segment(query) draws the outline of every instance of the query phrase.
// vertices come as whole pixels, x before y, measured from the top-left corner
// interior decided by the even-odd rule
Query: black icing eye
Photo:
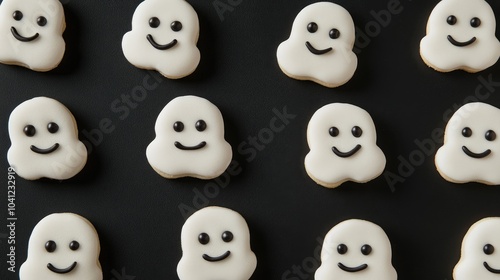
[[[47,252],[51,253],[55,251],[57,246],[56,247],[56,243],[54,241],[50,240],[45,243],[45,248]]]
[[[69,248],[74,251],[78,250],[80,246],[79,242],[75,241],[71,241],[69,245]]]
[[[205,245],[209,243],[210,239],[209,235],[205,233],[200,233],[198,237],[198,241],[203,245]]]
[[[481,24],[481,20],[479,18],[475,17],[471,19],[470,24],[473,28],[476,28],[480,26]]]
[[[337,252],[342,255],[346,253],[347,253],[348,249],[348,248],[345,244],[341,244],[337,246]]]
[[[26,125],[23,130],[26,136],[31,137],[35,135],[36,131],[35,127],[32,125]]]
[[[366,244],[361,247],[361,251],[363,255],[369,255],[372,251],[372,247],[369,245]]]
[[[171,26],[171,29],[175,32],[177,32],[181,30],[182,28],[182,23],[178,21],[173,21],[170,26]]]
[[[160,21],[157,17],[153,17],[149,19],[149,24],[151,28],[156,28],[160,25]]]
[[[176,132],[180,132],[183,131],[184,127],[184,124],[182,122],[178,121],[173,124],[173,128]]]
[[[486,244],[483,248],[483,250],[485,254],[489,255],[493,254],[494,250],[494,246],[490,244]]]
[[[202,132],[203,131],[207,128],[207,125],[205,121],[203,120],[198,120],[195,125],[195,127],[198,131]]]
[[[472,131],[469,127],[465,127],[464,129],[463,127],[462,134],[463,136],[468,138],[469,137],[472,135]]]
[[[329,32],[329,35],[331,39],[336,39],[340,37],[340,32],[339,30],[334,28],[335,29],[331,29]]]
[[[23,17],[23,13],[21,11],[17,10],[13,13],[12,17],[13,15],[13,17],[16,21],[20,21]]]
[[[339,135],[339,132],[338,128],[334,127],[331,127],[329,130],[329,134],[333,137],[335,137]]]
[[[45,17],[41,16],[37,18],[37,24],[42,27],[46,25],[47,23],[47,19]]]
[[[361,128],[357,126],[354,126],[351,131],[353,136],[357,138],[361,137],[361,136],[363,132]]]
[[[224,242],[229,242],[233,240],[233,235],[230,231],[227,231],[223,232],[221,237]]]
[[[307,30],[311,33],[315,33],[318,29],[318,25],[314,22],[310,22],[307,26]]]
[[[494,141],[496,138],[496,133],[492,130],[488,130],[485,134],[485,139],[489,141]]]
[[[447,22],[449,25],[453,25],[456,24],[457,20],[457,18],[455,16],[451,15],[447,18]]]
[[[59,126],[56,124],[58,123],[50,122],[47,126],[48,131],[53,134],[54,133],[55,133],[59,130]]]

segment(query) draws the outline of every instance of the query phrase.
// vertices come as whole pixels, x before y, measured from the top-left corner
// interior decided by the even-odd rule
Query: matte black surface
[[[442,141],[440,133],[453,112],[466,102],[479,99],[500,107],[500,83],[484,86],[486,80],[500,81],[500,63],[476,75],[460,71],[444,74],[428,68],[419,57],[419,41],[424,36],[427,19],[437,1],[400,0],[402,11],[381,25],[374,15],[395,0],[364,0],[336,1],[351,12],[359,33],[368,34],[357,43],[359,65],[353,79],[341,88],[329,89],[314,83],[289,79],[278,67],[275,54],[278,44],[288,38],[293,20],[299,11],[312,2],[300,0],[190,0],[200,18],[200,39],[198,45],[202,55],[201,63],[193,75],[180,80],[167,80],[155,72],[141,70],[129,64],[122,54],[121,41],[123,34],[130,30],[132,14],[140,1],[65,0],[67,27],[64,37],[68,48],[61,65],[49,73],[39,73],[15,66],[0,65],[0,129],[1,169],[0,216],[2,223],[6,223],[7,201],[7,151],[10,144],[7,127],[9,113],[23,100],[42,95],[58,99],[73,112],[78,123],[81,138],[89,145],[89,160],[83,171],[72,179],[62,182],[47,180],[27,181],[17,177],[16,274],[7,271],[6,257],[8,250],[5,226],[0,227],[0,279],[17,279],[19,266],[26,260],[28,239],[35,224],[46,215],[56,212],[74,212],[88,218],[98,230],[102,247],[100,259],[105,279],[128,279],[121,273],[141,279],[177,279],[176,266],[181,257],[180,232],[185,218],[179,209],[183,205],[194,209],[206,204],[229,207],[241,213],[250,225],[252,247],[257,256],[258,266],[252,279],[313,279],[320,242],[330,228],[342,220],[353,218],[368,219],[382,226],[392,241],[394,265],[401,280],[451,279],[452,270],[459,258],[461,241],[468,227],[480,218],[500,215],[500,188],[473,183],[461,185],[446,182],[436,171],[432,158],[438,145],[432,138]],[[147,162],[144,150],[154,137],[154,124],[160,111],[174,97],[189,94],[205,97],[218,106],[225,119],[226,138],[233,147],[235,167],[231,173],[216,180],[181,179],[169,180],[160,177]],[[374,119],[378,134],[378,143],[387,157],[387,170],[405,179],[391,187],[383,176],[367,184],[346,183],[332,191],[315,184],[306,174],[303,163],[307,151],[306,129],[309,119],[318,108],[331,102],[348,102],[366,109]],[[279,132],[268,135],[270,122],[285,106],[288,113],[297,115]],[[147,92],[141,102],[124,103],[121,99],[142,87],[144,78],[149,82],[161,81],[155,88]],[[98,135],[99,125],[112,121],[113,132]],[[251,138],[260,136],[269,143],[251,146]],[[500,1],[489,1],[496,13],[500,17]],[[214,5],[231,7],[220,17]]]

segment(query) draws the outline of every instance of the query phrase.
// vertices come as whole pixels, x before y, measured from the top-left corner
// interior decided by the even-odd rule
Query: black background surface
[[[104,135],[98,145],[91,144],[87,165],[78,176],[63,182],[48,180],[28,181],[18,177],[16,197],[16,274],[7,271],[6,257],[8,250],[5,226],[0,226],[1,266],[0,279],[17,279],[19,266],[26,260],[28,240],[32,229],[40,219],[53,212],[73,212],[88,218],[97,229],[101,242],[100,262],[106,279],[177,279],[176,266],[181,257],[180,234],[184,219],[178,205],[198,208],[192,203],[197,192],[211,191],[207,184],[218,182],[187,178],[172,180],[161,178],[146,161],[145,150],[154,137],[154,125],[159,112],[172,98],[183,95],[196,95],[207,98],[221,110],[225,122],[226,138],[232,146],[239,174],[230,177],[227,187],[218,189],[219,194],[208,200],[208,204],[232,208],[244,215],[250,227],[252,247],[257,256],[258,265],[252,279],[313,279],[314,252],[329,229],[339,222],[351,218],[361,218],[375,222],[384,228],[393,244],[393,263],[401,280],[432,279],[451,279],[452,270],[459,258],[461,239],[471,224],[483,217],[500,215],[500,188],[472,183],[459,185],[446,182],[436,171],[432,158],[438,145],[430,139],[434,130],[443,129],[452,112],[467,101],[477,100],[476,91],[482,80],[500,81],[500,63],[475,75],[460,71],[444,74],[428,68],[419,57],[419,41],[424,36],[427,19],[437,1],[400,0],[401,11],[379,30],[371,29],[369,42],[358,42],[358,68],[352,80],[340,88],[330,89],[314,83],[290,79],[281,72],[276,61],[276,47],[288,37],[293,20],[299,11],[312,2],[300,0],[228,0],[190,1],[200,17],[200,37],[198,45],[202,55],[201,63],[194,74],[181,80],[169,80],[152,71],[141,70],[129,64],[122,54],[121,41],[123,34],[130,30],[133,13],[140,0],[64,1],[67,26],[64,36],[67,44],[66,53],[61,65],[49,73],[39,73],[15,66],[0,65],[0,151],[3,157],[0,175],[4,190],[0,192],[1,224],[7,224],[7,151],[10,144],[7,127],[9,113],[22,101],[38,96],[56,98],[70,109],[78,122],[81,139],[90,142],[83,132],[95,131],[104,118],[111,120],[114,130]],[[379,145],[387,157],[386,170],[404,177],[404,181],[391,186],[383,176],[365,184],[345,183],[334,191],[318,186],[307,176],[302,163],[307,152],[306,129],[309,119],[318,108],[331,102],[346,102],[360,106],[371,114],[377,128]],[[238,152],[239,144],[249,150],[249,139],[263,133],[275,115],[273,108],[280,111],[285,107],[296,117],[252,158],[248,152]],[[337,2],[349,10],[359,31],[376,22],[372,11],[387,10],[388,0],[351,0]],[[131,93],[149,75],[162,81],[141,102],[137,102],[126,117],[112,110],[112,105]],[[483,85],[480,97],[489,104],[500,106],[500,85],[487,90]],[[234,5],[220,17],[214,4]],[[402,161],[408,161],[412,155],[413,167],[398,171]],[[500,1],[489,1],[496,13],[500,16]],[[424,152],[415,142],[425,141],[429,150]],[[304,272],[298,274],[291,270],[296,265]]]

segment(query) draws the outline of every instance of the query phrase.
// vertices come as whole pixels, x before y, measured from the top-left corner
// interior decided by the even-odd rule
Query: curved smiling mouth
[[[175,39],[173,40],[169,43],[163,45],[156,42],[151,34],[148,34],[146,37],[150,44],[155,48],[159,50],[167,50],[171,48],[176,45],[178,41]]]
[[[39,33],[37,33],[34,35],[30,37],[25,37],[19,34],[15,27],[12,26],[11,28],[11,32],[14,37],[18,40],[22,42],[29,42],[34,40],[38,38],[39,37]]]
[[[489,266],[490,265],[486,262],[483,262],[484,267],[490,272],[496,274],[500,274],[500,269],[495,269]]]
[[[66,268],[60,269],[61,268],[57,268],[50,263],[47,264],[47,268],[51,271],[55,273],[62,274],[68,273],[70,272],[76,267],[77,263],[78,262],[73,262],[73,264]]]
[[[355,267],[350,267],[346,266],[340,262],[338,263],[338,267],[344,271],[352,273],[361,271],[367,268],[368,268],[368,266],[367,264],[363,264],[359,266]]]
[[[476,41],[476,37],[474,37],[467,41],[463,42],[456,41],[451,35],[448,35],[447,38],[449,42],[455,46],[460,47],[464,47],[469,45],[475,42]]]
[[[203,254],[203,259],[210,262],[216,262],[221,261],[225,259],[230,256],[230,251],[228,251],[223,254],[219,256],[215,257],[212,257],[206,254]]]
[[[305,44],[306,46],[310,52],[316,55],[322,55],[327,53],[333,50],[333,48],[331,47],[321,50],[316,49],[308,40]]]
[[[351,156],[358,152],[361,148],[361,146],[362,145],[358,144],[351,150],[347,152],[342,152],[335,147],[332,147],[332,151],[335,152],[333,153],[339,157],[346,158]]]
[[[204,141],[203,141],[198,144],[194,146],[185,146],[181,143],[177,141],[175,141],[174,144],[178,149],[185,150],[197,150],[202,148],[206,146],[206,142]]]
[[[30,148],[33,152],[40,154],[49,154],[55,151],[59,148],[59,144],[57,143],[52,146],[46,149],[42,149],[35,146],[36,145],[31,145]]]
[[[466,146],[462,146],[462,149],[465,154],[470,157],[480,159],[485,157],[492,153],[490,149],[488,149],[481,153],[475,153],[469,150]]]

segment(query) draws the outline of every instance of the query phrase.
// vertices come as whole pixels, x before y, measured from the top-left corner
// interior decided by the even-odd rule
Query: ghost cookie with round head
[[[122,45],[123,52],[127,60],[136,67],[149,70],[155,70],[159,72],[164,76],[171,79],[177,79],[190,75],[198,66],[200,59],[200,53],[196,45],[199,33],[199,22],[197,14],[191,5],[186,0],[146,0],[137,7],[132,19],[132,30],[128,32],[123,36]]]
[[[490,185],[500,185],[500,172],[498,172],[500,165],[500,139],[497,139],[496,133],[500,133],[500,123],[496,120],[500,119],[500,110],[497,108],[488,104],[479,102],[469,103],[459,108],[451,118],[446,126],[443,146],[438,149],[435,158],[435,163],[438,171],[442,177],[448,181],[456,183],[478,182]]]
[[[485,69],[495,64],[500,56],[500,43],[495,36],[496,20],[493,11],[487,2],[483,0],[443,0],[439,2],[431,13],[427,25],[427,35],[421,40],[420,47],[420,54],[423,60],[427,65],[440,72],[448,72],[459,69],[474,73]]]
[[[58,66],[64,56],[65,48],[65,43],[62,35],[65,29],[65,18],[62,4],[57,0],[4,0],[0,6],[0,62],[6,64],[12,64],[22,66],[33,70],[42,72],[51,70]]]
[[[277,50],[277,58],[279,66],[286,75],[292,78],[302,80],[310,80],[330,88],[341,86],[349,81],[357,68],[357,58],[353,51],[355,36],[355,27],[351,16],[347,10],[336,4],[328,2],[319,2],[310,5],[301,10],[295,19],[289,39],[281,43]]]
[[[310,150],[305,159],[305,168],[309,176],[318,184],[328,188],[334,188],[346,181],[352,181],[360,183],[365,183],[377,177],[383,172],[386,162],[385,156],[376,143],[376,130],[372,119],[368,112],[354,105],[341,103],[334,103],[324,106],[316,111],[309,122],[307,130],[307,140]]]
[[[20,280],[38,280],[42,279],[61,280],[73,280],[77,279],[94,280],[103,280],[101,267],[99,261],[100,245],[98,235],[92,224],[86,219],[76,214],[68,213],[57,213],[46,216],[34,228],[29,240],[28,249],[28,255],[27,259],[20,268],[19,276]]]
[[[211,179],[220,176],[229,165],[232,157],[232,151],[231,147],[224,138],[224,124],[222,115],[218,108],[206,99],[194,96],[182,96],[174,99],[166,105],[159,115],[155,125],[156,138],[149,145],[146,151],[147,159],[154,170],[162,176],[169,179],[188,176],[203,179]]]
[[[250,235],[248,226],[244,218],[238,213],[232,210],[225,208],[212,206],[201,209],[188,218],[182,228],[181,239],[181,244],[183,253],[182,257],[177,266],[177,273],[180,280],[249,280],[255,269],[257,264],[256,257],[250,246]]]
[[[7,157],[9,163],[20,177],[30,180],[35,180],[44,177],[52,179],[63,180],[71,178],[81,171],[87,162],[87,151],[85,145],[79,141],[76,121],[70,111],[61,103],[53,99],[45,97],[38,97],[26,101],[17,106],[12,112],[9,119],[9,133],[11,144]]]
[[[385,232],[380,226],[368,221],[352,219],[340,223],[331,229],[325,237],[321,253],[321,265],[317,270],[315,274],[315,280],[329,280],[333,279],[352,280],[371,280],[375,279],[392,280],[397,280],[397,274],[391,262],[392,254],[391,244]]]

